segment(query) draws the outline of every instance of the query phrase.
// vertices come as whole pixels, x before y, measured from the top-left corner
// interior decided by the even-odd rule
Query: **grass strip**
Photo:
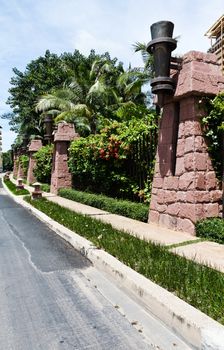
[[[126,233],[115,229],[109,224],[104,223],[90,217],[71,211],[45,199],[33,200],[26,196],[26,200],[35,207],[56,221],[91,241],[98,247],[103,249],[118,259],[125,264],[156,283],[165,288],[179,297],[224,325],[224,300],[223,296],[224,292],[224,274],[211,268],[196,263],[183,257],[178,256],[168,251],[165,247],[141,240]]]
[[[29,191],[25,189],[17,189],[16,185],[12,182],[10,181],[12,180],[4,180],[5,185],[6,185],[11,192],[16,195],[25,195],[29,194]]]
[[[200,238],[193,240],[189,240],[182,242],[169,245],[165,246],[166,249],[169,249],[176,248],[192,244],[194,244],[205,241],[205,239]]]
[[[130,201],[117,199],[105,196],[106,195],[88,193],[79,191],[72,189],[60,189],[58,194],[62,197],[88,205],[92,206],[99,209],[107,211],[111,213],[122,215],[130,218],[144,222],[147,222],[148,218],[149,206],[148,204],[139,203],[135,203]]]

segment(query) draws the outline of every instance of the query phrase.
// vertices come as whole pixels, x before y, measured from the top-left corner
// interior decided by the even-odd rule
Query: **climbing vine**
[[[218,178],[221,179],[222,175],[223,167],[223,157],[224,149],[223,151],[224,143],[223,145],[224,129],[224,92],[219,94],[213,99],[206,99],[206,105],[207,115],[202,118],[203,131],[205,136],[208,141],[208,150],[210,154],[214,168],[216,172]]]

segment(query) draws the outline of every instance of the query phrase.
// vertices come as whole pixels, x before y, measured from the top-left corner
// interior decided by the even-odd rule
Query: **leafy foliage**
[[[167,248],[140,239],[122,231],[116,230],[109,224],[104,223],[88,216],[83,215],[62,207],[43,198],[35,201],[28,198],[26,200],[35,207],[45,213],[53,219],[94,243],[97,247],[103,249],[117,258],[126,265],[148,278],[200,310],[224,325],[224,317],[223,313],[224,303],[223,293],[224,287],[224,274],[211,268],[198,264],[195,262],[169,252]]]
[[[223,138],[224,140],[224,92],[222,92],[213,99],[207,99],[206,102],[207,111],[207,115],[202,118],[202,122],[204,134],[208,141],[208,148],[213,164],[215,170],[217,174],[217,177],[221,179],[222,173],[222,169],[224,160],[222,158],[224,143]]]
[[[72,189],[60,189],[58,194],[62,197],[82,203],[88,205],[104,210],[108,211],[111,213],[122,215],[140,221],[147,222],[148,218],[148,211],[149,209],[147,205],[140,203],[134,203],[126,200],[120,200],[108,197],[104,195],[95,194],[84,192],[77,191]]]
[[[91,135],[85,138],[78,139],[72,142],[69,151],[70,154],[69,165],[70,170],[73,175],[74,185],[76,189],[86,190],[92,192],[97,192],[106,194],[110,196],[126,198],[145,201],[149,199],[149,188],[152,178],[152,174],[154,167],[154,160],[156,145],[157,125],[156,116],[145,109],[145,114],[142,119],[134,118],[128,121],[120,123],[116,122],[109,123],[96,135]],[[141,184],[139,184],[138,175],[141,172],[145,174]],[[144,137],[148,140],[146,146],[143,150],[141,144]]]
[[[224,244],[224,219],[218,218],[207,218],[209,219],[204,219],[197,222],[195,227],[196,229],[196,235],[200,237],[215,241],[219,243]]]
[[[48,146],[44,146],[37,151],[34,156],[36,160],[36,165],[34,169],[34,174],[37,180],[41,182],[49,184],[50,183],[52,166],[53,152],[53,145],[46,145]]]
[[[5,152],[2,153],[3,163],[3,169],[4,173],[6,171],[12,171],[13,167],[12,153],[9,149],[9,151]]]

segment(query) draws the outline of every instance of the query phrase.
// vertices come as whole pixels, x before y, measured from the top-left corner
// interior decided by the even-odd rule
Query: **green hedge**
[[[219,243],[224,244],[224,219],[218,218],[207,218],[209,219],[204,219],[197,222],[195,228],[196,226],[196,235],[207,239],[215,241]]]
[[[74,190],[72,189],[60,189],[58,194],[62,197],[82,203],[88,205],[104,210],[108,211],[111,213],[122,215],[140,221],[147,222],[148,216],[149,206],[145,204],[139,203],[135,203],[125,200],[120,200],[108,197],[104,195],[93,194]]]
[[[41,185],[41,190],[44,192],[50,192],[50,185],[45,183],[44,183],[42,184]]]

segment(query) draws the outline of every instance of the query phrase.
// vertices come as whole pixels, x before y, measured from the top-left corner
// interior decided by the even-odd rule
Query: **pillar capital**
[[[190,51],[183,56],[182,67],[178,77],[176,89],[174,99],[179,99],[191,95],[203,96],[207,95],[209,96],[213,95],[214,96],[218,94],[219,92],[224,90],[224,76],[221,75],[220,67],[215,54],[206,53],[195,51]]]
[[[74,125],[70,123],[62,122],[61,121],[58,125],[57,130],[54,135],[54,142],[62,141],[66,141],[69,142],[79,137],[79,134],[75,132]]]
[[[37,152],[42,146],[42,141],[39,139],[35,139],[37,140],[31,140],[28,150],[30,152]]]

